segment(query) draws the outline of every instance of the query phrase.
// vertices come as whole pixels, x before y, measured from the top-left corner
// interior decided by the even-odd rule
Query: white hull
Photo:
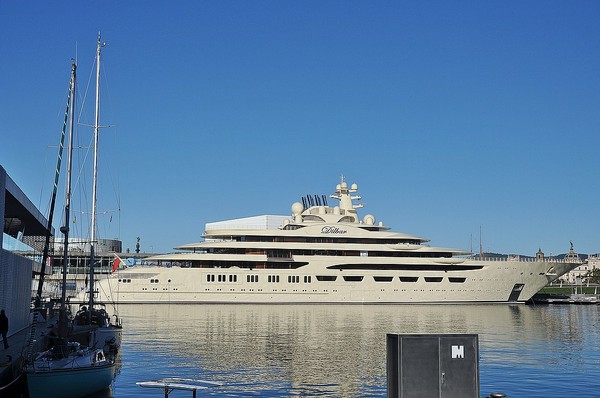
[[[295,270],[244,269],[236,268],[193,268],[142,266],[116,273],[98,283],[99,299],[106,302],[127,303],[366,303],[452,303],[479,302],[525,302],[546,285],[578,264],[549,261],[489,261],[467,260],[460,266],[475,266],[476,270],[451,270],[456,265],[447,265],[447,271],[436,271],[420,270],[423,265],[409,271],[326,270],[325,266],[314,263]],[[317,280],[328,276],[337,280]]]

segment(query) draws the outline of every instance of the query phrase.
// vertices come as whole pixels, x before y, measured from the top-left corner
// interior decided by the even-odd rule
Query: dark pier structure
[[[0,166],[0,224],[2,231],[0,238],[0,309],[4,310],[9,320],[9,329],[7,333],[9,348],[3,350],[0,356],[0,396],[11,396],[8,389],[16,374],[16,365],[30,325],[30,316],[33,276],[41,270],[41,254],[25,243],[29,237],[38,236],[45,236],[48,231],[48,221],[10,177],[2,166]],[[52,236],[55,231],[49,230]]]

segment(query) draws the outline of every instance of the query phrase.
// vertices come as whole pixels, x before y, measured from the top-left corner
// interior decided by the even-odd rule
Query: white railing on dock
[[[174,390],[179,390],[192,391],[193,397],[196,397],[197,390],[201,390],[213,387],[223,386],[223,383],[202,380],[172,377],[170,378],[165,378],[151,381],[141,382],[135,382],[138,386],[146,388],[156,388],[164,390],[165,398]]]

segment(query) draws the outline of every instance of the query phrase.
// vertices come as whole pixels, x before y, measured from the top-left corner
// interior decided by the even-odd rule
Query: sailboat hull
[[[113,380],[115,369],[115,363],[88,368],[65,369],[53,370],[50,372],[32,372],[27,374],[27,383],[30,398],[80,398],[109,388]]]

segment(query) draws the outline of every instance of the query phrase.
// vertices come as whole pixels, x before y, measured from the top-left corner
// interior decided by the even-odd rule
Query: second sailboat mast
[[[93,173],[92,201],[91,218],[90,247],[90,270],[89,281],[90,285],[89,308],[90,312],[94,302],[94,284],[95,246],[96,238],[95,234],[96,230],[97,177],[98,159],[98,151],[99,131],[100,125],[99,121],[100,109],[100,69],[101,49],[103,45],[101,41],[101,36],[98,32],[98,37],[96,59],[96,88],[95,111],[94,136],[94,150]]]

